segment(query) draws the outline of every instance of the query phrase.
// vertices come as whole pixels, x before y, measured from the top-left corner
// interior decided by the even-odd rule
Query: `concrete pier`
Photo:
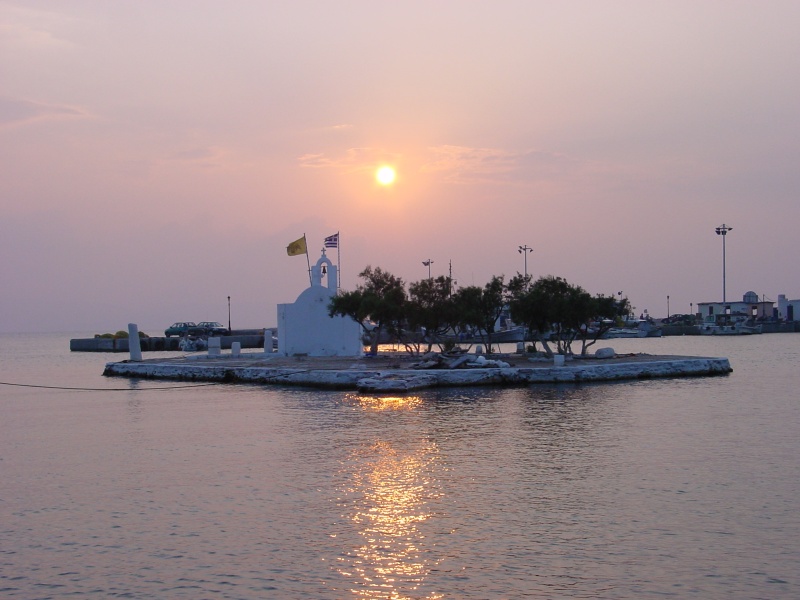
[[[129,352],[129,338],[97,338],[70,339],[70,350],[78,352]],[[181,338],[175,337],[170,338],[159,337],[140,338],[140,351],[180,351],[179,344]],[[264,340],[264,334],[250,334],[244,335],[220,336],[221,349],[226,350],[231,348],[234,342],[239,342],[241,348],[263,348]],[[272,342],[270,335],[269,342],[269,348],[271,352]]]
[[[503,355],[501,360],[509,366],[501,367],[450,369],[416,369],[419,358],[405,356],[351,357],[323,358],[266,356],[262,353],[250,353],[233,356],[230,352],[211,358],[206,355],[127,362],[107,363],[103,375],[139,378],[291,385],[335,389],[355,389],[365,391],[403,392],[423,387],[488,385],[495,386],[563,382],[589,382],[724,375],[733,371],[727,358],[636,355],[618,355],[609,359],[577,358],[566,361],[563,366],[555,366],[552,361],[534,362],[518,355]]]

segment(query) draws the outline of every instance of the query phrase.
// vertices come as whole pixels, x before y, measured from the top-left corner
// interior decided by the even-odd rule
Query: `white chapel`
[[[361,337],[361,326],[349,317],[329,317],[328,306],[331,298],[337,294],[338,278],[338,268],[327,257],[323,248],[321,257],[311,269],[311,285],[299,295],[293,304],[279,304],[277,308],[278,334],[278,354],[282,356],[359,356],[364,352]],[[324,276],[327,285],[322,284]]]

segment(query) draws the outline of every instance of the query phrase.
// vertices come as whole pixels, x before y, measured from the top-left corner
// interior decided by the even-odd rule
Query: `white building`
[[[328,306],[332,297],[336,295],[338,278],[337,267],[327,258],[323,249],[321,257],[311,269],[311,286],[302,292],[293,304],[279,304],[277,308],[278,318],[278,354],[284,356],[360,356],[364,350],[361,338],[361,326],[349,317],[329,317]],[[322,285],[323,276],[327,277],[327,286]]]
[[[792,300],[788,300],[784,294],[780,294],[778,297],[778,318],[785,321],[791,321],[800,320],[800,299]]]
[[[772,319],[774,311],[774,302],[763,299],[759,300],[758,294],[752,291],[748,291],[743,297],[742,301],[730,301],[725,303],[719,302],[701,302],[697,304],[697,309],[700,316],[705,320],[710,317],[722,314],[741,315],[751,318],[757,319],[761,318],[766,319]]]

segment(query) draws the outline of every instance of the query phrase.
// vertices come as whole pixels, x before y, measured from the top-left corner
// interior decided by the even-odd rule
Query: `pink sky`
[[[446,274],[450,260],[458,285],[483,284],[494,274],[512,275],[525,267],[517,246],[529,245],[528,273],[561,276],[593,293],[625,293],[637,310],[660,315],[688,311],[691,303],[722,300],[722,242],[713,230],[724,223],[734,228],[727,238],[727,298],[739,299],[748,289],[775,301],[780,293],[800,298],[797,225],[800,221],[800,35],[800,2],[681,1],[643,2],[440,1],[236,2],[182,0],[156,1],[0,1],[0,331],[114,332],[133,322],[152,335],[178,319],[227,321],[227,296],[231,296],[232,327],[275,326],[277,303],[292,302],[308,284],[305,258],[286,256],[285,245],[306,233],[313,264],[326,236],[341,231],[342,284],[352,289],[365,265],[379,266],[411,282],[428,276],[422,260],[433,259],[432,274]],[[374,171],[383,162],[395,165],[399,179],[387,189],[375,184]]]

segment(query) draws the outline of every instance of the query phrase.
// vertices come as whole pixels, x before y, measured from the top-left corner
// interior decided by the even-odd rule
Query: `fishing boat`
[[[745,315],[726,314],[708,315],[705,320],[700,326],[700,335],[749,335],[762,333],[761,326],[756,324]]]
[[[626,338],[635,338],[658,337],[662,336],[662,327],[653,321],[648,319],[640,319],[636,321],[629,321],[622,327],[615,327],[610,329],[603,335],[603,339]]]

